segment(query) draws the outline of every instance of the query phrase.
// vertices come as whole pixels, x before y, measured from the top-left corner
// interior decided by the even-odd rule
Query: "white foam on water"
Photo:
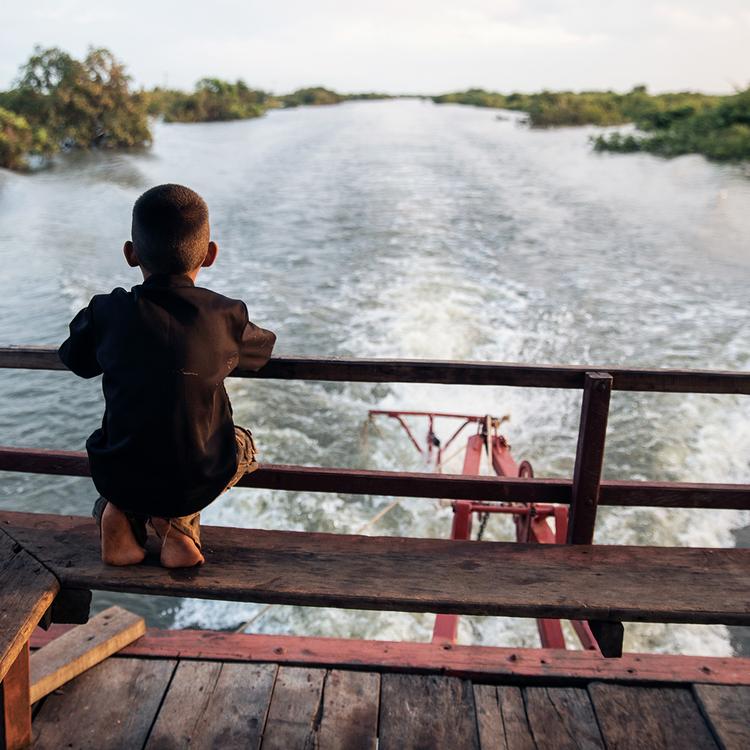
[[[314,113],[326,131],[299,113],[308,130],[288,129],[289,148],[260,121],[258,142],[214,144],[219,150],[249,149],[252,171],[236,177],[251,193],[241,202],[218,191],[209,201],[226,223],[227,238],[253,236],[252,251],[228,250],[235,270],[226,280],[238,296],[254,295],[258,276],[264,284],[252,303],[257,313],[281,322],[283,352],[361,356],[750,369],[750,343],[740,274],[718,278],[712,246],[727,237],[735,251],[744,221],[737,196],[748,195],[733,173],[695,159],[666,162],[645,157],[599,158],[588,152],[587,130],[534,132],[495,122],[491,112],[400,103],[371,110],[356,107]],[[269,461],[408,470],[425,466],[397,425],[382,422],[363,445],[359,435],[369,408],[512,414],[504,428],[517,459],[531,459],[538,476],[570,476],[574,461],[581,392],[404,384],[381,385],[250,382],[230,384],[237,422],[251,424]],[[750,407],[747,398],[614,393],[605,470],[607,478],[741,482],[750,479]],[[204,511],[205,523],[310,530],[353,531],[387,504],[388,498],[234,490]],[[727,546],[733,544],[733,530],[749,523],[748,513],[643,509],[601,509],[596,539],[631,544]],[[421,640],[430,639],[431,616],[274,606],[250,627],[254,631]],[[731,649],[726,628],[628,624],[626,648],[724,655]],[[452,512],[430,501],[406,499],[367,533],[448,537]],[[534,646],[539,642],[533,620],[464,617],[459,632],[461,642]],[[255,605],[184,600],[175,616],[175,625],[228,628],[247,620],[261,609]],[[513,539],[513,526],[508,518],[491,519],[487,539]],[[713,204],[723,188],[733,199]],[[180,129],[175,142],[198,130]]]

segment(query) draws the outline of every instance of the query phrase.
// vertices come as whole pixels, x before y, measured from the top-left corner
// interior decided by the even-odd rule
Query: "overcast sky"
[[[212,0],[208,2],[77,0],[3,0],[0,24],[0,88],[9,86],[36,43],[63,48],[81,56],[89,44],[108,47],[125,63],[137,84],[191,87],[200,77],[244,78],[249,84],[282,93],[304,85],[322,84],[344,91],[373,90],[432,93],[477,86],[500,91],[520,90],[606,88],[625,89],[642,82],[655,91],[686,89],[722,92],[750,85],[750,0],[460,0]]]

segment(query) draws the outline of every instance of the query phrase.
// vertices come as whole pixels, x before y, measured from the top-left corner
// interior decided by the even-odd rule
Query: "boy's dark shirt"
[[[219,495],[236,471],[237,461],[232,409],[222,381],[234,368],[257,370],[269,360],[276,335],[249,322],[245,303],[196,286],[187,275],[153,275],[129,292],[117,287],[109,294],[98,295],[70,322],[70,336],[59,348],[59,356],[68,368],[85,379],[101,374],[106,406],[102,424],[86,441],[93,482],[102,496],[124,510],[162,517],[184,516],[199,511]]]

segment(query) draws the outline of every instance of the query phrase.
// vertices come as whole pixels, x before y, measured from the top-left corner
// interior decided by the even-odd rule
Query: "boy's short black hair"
[[[176,184],[164,184],[152,188],[141,195],[134,204],[132,219],[132,238],[140,262],[150,273],[173,274],[189,272],[199,267],[205,258],[210,238],[208,208],[203,198],[194,191],[184,186]]]

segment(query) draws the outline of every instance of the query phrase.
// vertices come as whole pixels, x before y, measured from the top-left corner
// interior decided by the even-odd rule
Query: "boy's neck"
[[[180,273],[172,274],[154,274],[142,266],[139,267],[142,273],[144,282],[149,278],[155,275],[185,276],[189,277],[194,283],[197,277],[201,267],[188,271]]]

